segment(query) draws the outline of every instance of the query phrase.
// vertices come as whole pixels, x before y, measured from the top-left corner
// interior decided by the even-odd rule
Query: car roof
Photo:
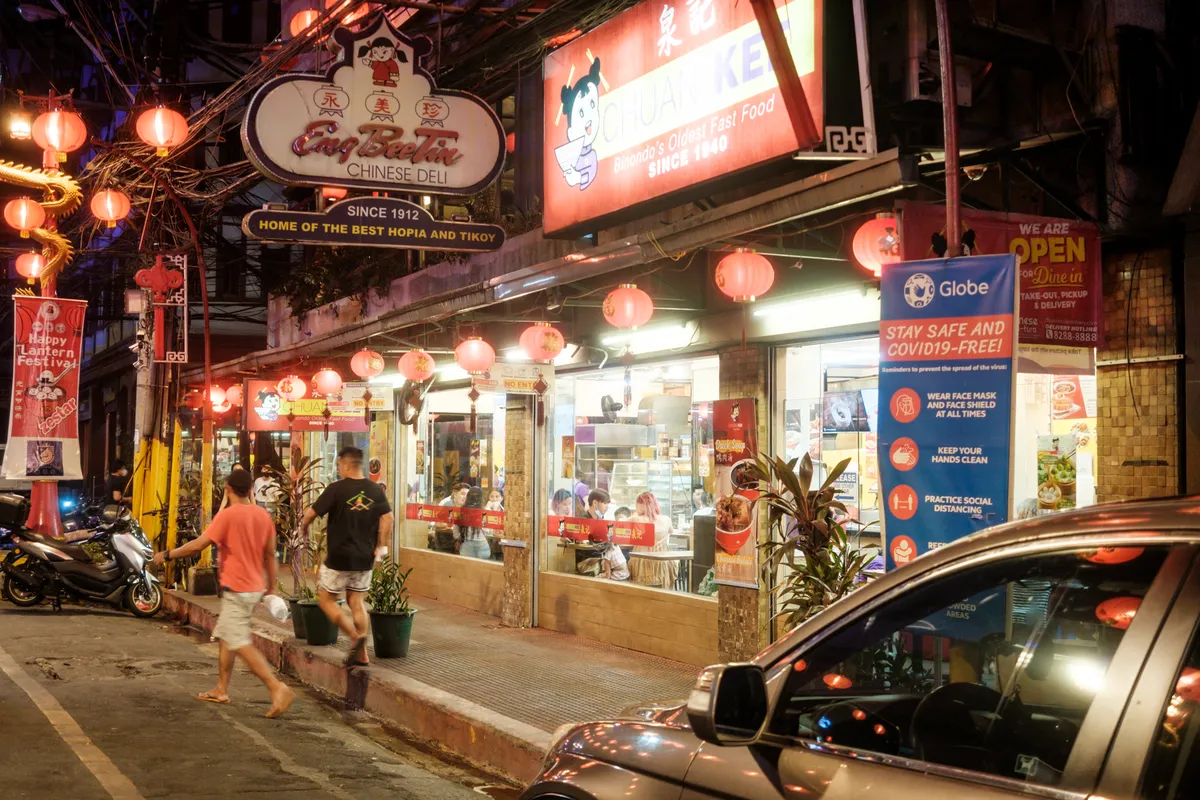
[[[803,623],[756,656],[754,662],[766,667],[794,648],[800,640],[827,626],[845,614],[921,574],[936,570],[948,564],[994,549],[1037,540],[1050,540],[1062,537],[1135,531],[1156,532],[1173,532],[1200,540],[1200,495],[1162,499],[1113,502],[1002,524],[963,538],[921,556],[902,568],[891,571]]]

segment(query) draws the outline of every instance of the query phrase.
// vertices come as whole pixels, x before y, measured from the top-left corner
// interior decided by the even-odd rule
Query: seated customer
[[[587,507],[583,514],[584,518],[600,519],[604,518],[609,507],[610,499],[608,492],[602,489],[595,489],[590,491],[587,498]]]
[[[551,506],[551,515],[567,517],[573,515],[573,497],[570,491],[563,489],[558,489],[552,497]]]
[[[491,546],[482,527],[464,524],[457,526],[460,539],[457,544],[459,554],[468,557],[486,560],[491,560]],[[480,508],[482,504],[482,491],[475,487],[471,487],[465,505],[469,508]]]
[[[632,519],[633,513],[627,506],[621,506],[614,513],[614,521],[622,521]]]

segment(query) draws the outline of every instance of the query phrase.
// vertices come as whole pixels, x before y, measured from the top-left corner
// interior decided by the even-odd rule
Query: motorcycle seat
[[[62,540],[31,531],[23,531],[20,537],[30,541],[40,543],[54,548],[66,555],[73,560],[90,563],[91,559],[85,549],[80,546],[70,544]]]

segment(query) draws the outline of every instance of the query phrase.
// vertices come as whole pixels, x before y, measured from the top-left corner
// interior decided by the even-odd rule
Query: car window
[[[1200,730],[1200,720],[1196,719],[1200,712],[1200,636],[1194,636],[1171,691],[1165,698],[1158,735],[1151,747],[1150,761],[1143,783],[1142,796],[1150,800],[1182,800],[1200,797],[1200,744],[1196,741]]]
[[[1058,784],[1086,712],[1103,694],[1105,672],[1144,595],[1164,562],[1169,547],[1059,552],[1012,559],[962,571],[928,585],[901,592],[869,614],[801,653],[792,666],[770,726],[774,733],[1047,785]]]

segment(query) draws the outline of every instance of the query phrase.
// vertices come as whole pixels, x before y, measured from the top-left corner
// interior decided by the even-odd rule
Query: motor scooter
[[[42,535],[24,527],[29,503],[19,496],[0,494],[0,524],[6,524],[17,541],[15,549],[0,562],[0,570],[3,574],[2,589],[10,602],[20,607],[36,606],[48,597],[56,610],[60,610],[63,599],[77,599],[127,607],[136,617],[155,616],[162,608],[163,594],[160,583],[148,568],[153,551],[140,526],[126,510],[114,505],[104,508],[102,520],[89,537],[70,543]]]

